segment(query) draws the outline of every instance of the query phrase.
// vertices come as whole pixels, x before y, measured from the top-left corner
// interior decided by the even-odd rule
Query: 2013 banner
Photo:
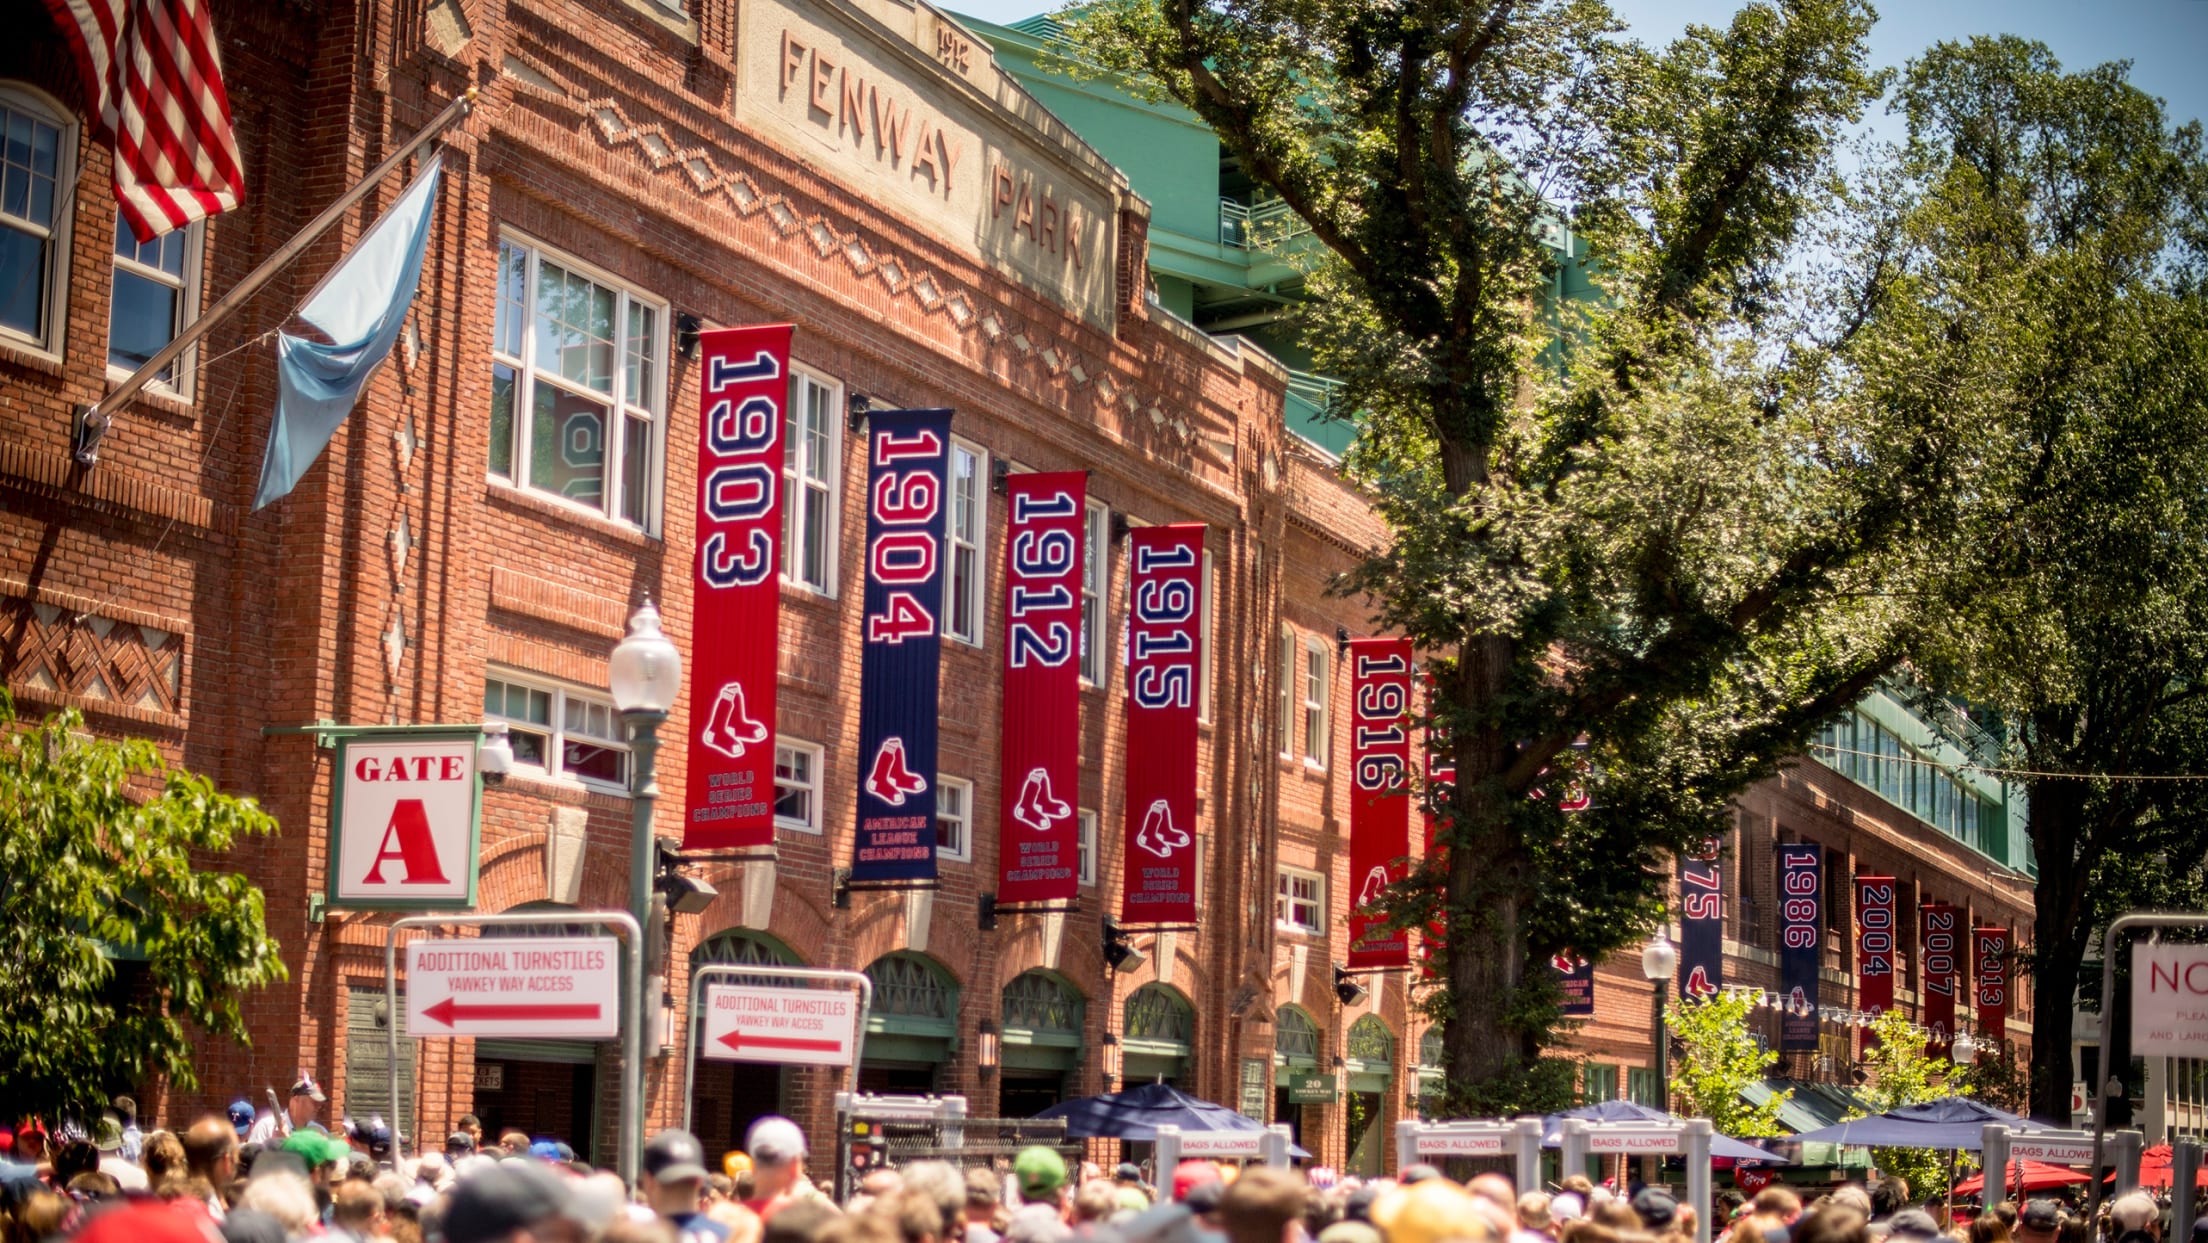
[[[684,850],[768,847],[774,843],[774,781],[784,410],[790,387],[788,359],[793,327],[782,324],[711,330],[700,334],[700,438],[698,458],[697,553],[693,576],[686,798],[682,840]]]
[[[1977,1024],[1981,1045],[1989,1045],[1998,1050],[2005,1040],[2005,1017],[2009,1006],[2008,985],[2008,929],[1996,927],[1979,927],[1973,932],[1976,991]]]
[[[1938,1058],[1949,1056],[1955,1027],[1957,982],[1962,965],[1959,913],[1952,905],[1928,902],[1921,905],[1921,937],[1920,942],[1923,1025],[1927,1029],[1926,1056]]]
[[[1390,926],[1385,918],[1371,911],[1390,885],[1407,875],[1405,859],[1409,852],[1409,715],[1412,644],[1407,638],[1368,638],[1350,641],[1347,651],[1351,669],[1352,717],[1350,832],[1350,869],[1353,882],[1347,963],[1350,968],[1400,967],[1409,965],[1408,929]]]
[[[927,882],[936,878],[936,784],[937,730],[950,410],[879,410],[870,413],[867,440],[869,479],[861,665],[856,841],[851,879],[856,882]]]
[[[1861,1009],[1874,1018],[1894,1006],[1894,973],[1896,949],[1896,886],[1892,877],[1860,875],[1856,878],[1857,920],[1858,1000]],[[1863,1032],[1863,1049],[1877,1045],[1877,1035],[1866,1027]]]
[[[1205,527],[1199,523],[1135,528],[1130,534],[1129,614],[1127,644],[1126,785],[1122,922],[1131,925],[1183,925],[1195,922],[1196,854],[1194,843],[1198,757],[1197,702],[1201,644],[1201,565]]]
[[[1821,849],[1813,843],[1787,843],[1778,848],[1781,912],[1780,989],[1784,997],[1780,1048],[1784,1050],[1815,1050],[1818,1046],[1819,969],[1821,956],[1823,874]]]
[[[1007,524],[998,899],[1000,904],[1069,901],[1077,896],[1079,831],[1077,820],[1080,594],[1084,531],[1085,472],[1011,474],[1006,481],[1009,520]]]
[[[1681,895],[1681,934],[1678,976],[1680,996],[1687,999],[1704,999],[1719,994],[1723,984],[1722,921],[1722,842],[1713,836],[1679,860],[1679,879]]]

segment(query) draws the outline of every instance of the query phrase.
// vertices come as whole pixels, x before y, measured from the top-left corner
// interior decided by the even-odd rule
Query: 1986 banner
[[[1701,999],[1716,995],[1723,985],[1722,922],[1722,842],[1713,836],[1679,860],[1681,900],[1681,939],[1679,948],[1678,985],[1682,998]]]
[[[998,900],[999,904],[1068,901],[1077,895],[1079,834],[1077,818],[1080,596],[1080,574],[1083,561],[1085,473],[1012,474],[1006,481],[1009,518],[1007,526]]]
[[[694,569],[686,793],[682,840],[684,849],[744,848],[773,845],[774,776],[784,411],[789,392],[790,324],[712,330],[701,334],[701,402],[696,564]]]
[[[1822,852],[1813,843],[1789,843],[1778,848],[1781,913],[1781,990],[1784,1000],[1780,1047],[1784,1050],[1815,1050],[1818,1046],[1822,908]]]
[[[1976,990],[1977,1024],[1981,1043],[1998,1050],[2005,1039],[2005,1017],[2009,1006],[2008,963],[2008,929],[1996,927],[1979,927],[1973,933]]]
[[[1350,865],[1353,881],[1347,965],[1353,968],[1401,967],[1409,964],[1408,929],[1388,927],[1386,919],[1366,912],[1382,898],[1388,886],[1406,875],[1411,804],[1409,777],[1409,731],[1411,643],[1408,639],[1372,638],[1351,641],[1347,649],[1351,668],[1352,782],[1350,816]]]
[[[1130,533],[1126,790],[1122,919],[1129,924],[1191,924],[1195,919],[1196,860],[1194,847],[1198,734],[1196,697],[1199,692],[1201,567],[1204,527],[1198,523],[1137,528]]]
[[[857,827],[852,880],[859,882],[927,881],[936,878],[936,756],[949,423],[950,410],[879,410],[869,414],[868,444],[869,486],[862,644]]]
[[[1920,947],[1922,967],[1923,1023],[1927,1031],[1926,1056],[1947,1057],[1951,1048],[1956,1016],[1956,990],[1963,957],[1959,913],[1952,905],[1927,902],[1920,907],[1922,921]]]
[[[1894,970],[1896,950],[1896,914],[1895,881],[1892,877],[1860,875],[1856,878],[1857,912],[1858,1003],[1865,1012],[1874,1017],[1892,1008],[1894,1001]],[[1863,1032],[1863,1048],[1868,1049],[1878,1044],[1875,1033],[1866,1028]]]

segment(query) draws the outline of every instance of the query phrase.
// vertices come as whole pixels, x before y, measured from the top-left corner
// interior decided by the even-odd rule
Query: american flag
[[[114,144],[114,186],[120,211],[141,242],[237,206],[243,191],[241,167],[206,0],[47,0],[48,7],[70,44],[102,131]]]

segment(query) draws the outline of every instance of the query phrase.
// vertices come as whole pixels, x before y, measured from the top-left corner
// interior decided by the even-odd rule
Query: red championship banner
[[[1200,582],[1204,526],[1198,523],[1137,528],[1130,533],[1126,795],[1122,922],[1131,925],[1187,925],[1195,922],[1196,862],[1194,844],[1197,775]]]
[[[1858,1007],[1873,1019],[1894,1006],[1894,974],[1896,958],[1896,915],[1895,882],[1892,877],[1860,875],[1856,876],[1857,914]],[[1866,1027],[1863,1032],[1863,1049],[1877,1046],[1877,1035]]]
[[[685,850],[772,846],[774,839],[775,739],[784,410],[788,397],[791,324],[710,330],[701,334],[699,474],[687,754],[687,785],[682,841]]]
[[[2008,963],[2009,934],[2007,928],[1979,927],[1973,933],[1975,967],[1977,1022],[1981,1047],[1991,1044],[1997,1051],[2005,1040],[2005,1019],[2009,1004]]]
[[[1077,895],[1079,834],[1076,811],[1079,699],[1077,654],[1080,626],[1080,575],[1083,559],[1085,472],[1009,475],[1005,603],[1006,633],[1003,684],[998,902],[1002,904],[1071,901]]]
[[[1407,928],[1389,928],[1386,918],[1368,911],[1382,899],[1389,885],[1405,877],[1410,844],[1409,731],[1411,641],[1397,638],[1365,638],[1348,643],[1352,696],[1352,782],[1350,812],[1350,864],[1354,883],[1347,965],[1352,968],[1385,968],[1409,966],[1409,936]]]
[[[1927,1031],[1926,1056],[1938,1058],[1949,1057],[1955,1026],[1957,984],[1962,962],[1959,912],[1952,906],[1941,903],[1924,903],[1920,905],[1921,921],[1920,953],[1921,961],[1922,1022]]]

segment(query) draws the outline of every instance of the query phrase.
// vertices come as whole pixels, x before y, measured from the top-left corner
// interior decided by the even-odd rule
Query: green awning
[[[1877,1112],[1853,1089],[1834,1084],[1772,1077],[1742,1090],[1741,1098],[1750,1105],[1760,1105],[1782,1092],[1792,1092],[1779,1111],[1780,1125],[1791,1134],[1834,1124],[1851,1117]],[[1868,1169],[1871,1163],[1867,1148],[1825,1143],[1801,1144],[1800,1165]]]

